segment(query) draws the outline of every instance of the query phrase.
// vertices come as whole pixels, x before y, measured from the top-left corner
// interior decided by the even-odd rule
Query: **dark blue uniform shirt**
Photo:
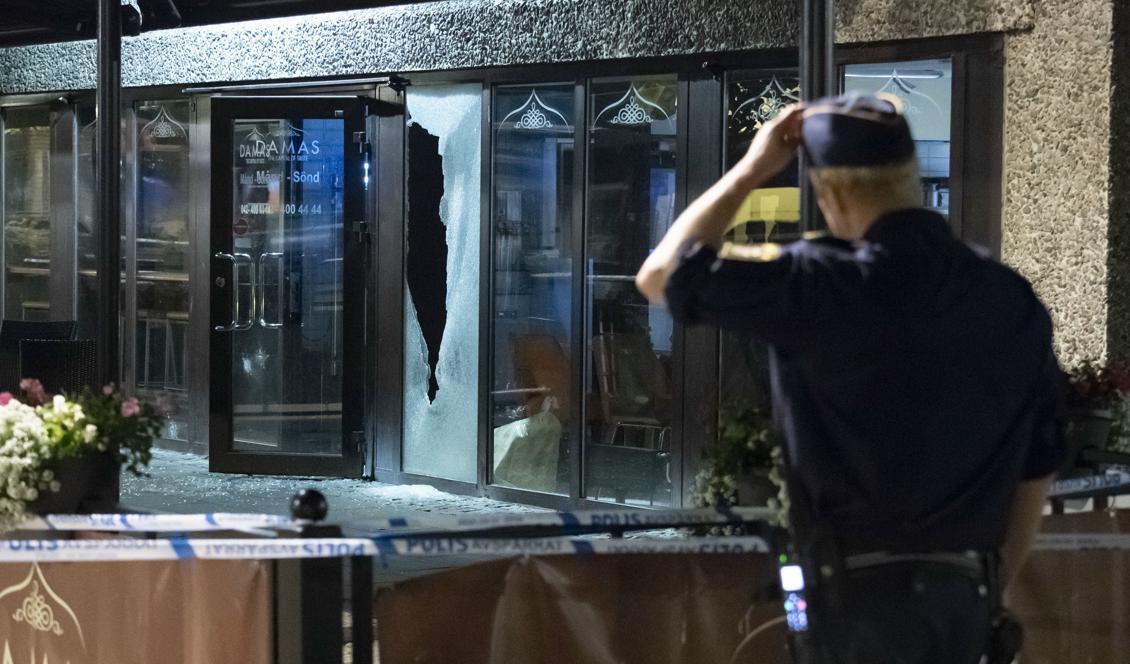
[[[666,297],[676,319],[750,331],[772,345],[771,372],[775,417],[787,443],[795,480],[817,518],[838,537],[846,550],[991,550],[1003,543],[1016,486],[1020,480],[1046,477],[1058,467],[1063,448],[1059,412],[1060,373],[1052,348],[1052,326],[1047,312],[1023,277],[956,240],[942,217],[924,209],[907,209],[878,218],[861,241],[805,240],[740,260],[701,246],[688,252],[670,279]]]

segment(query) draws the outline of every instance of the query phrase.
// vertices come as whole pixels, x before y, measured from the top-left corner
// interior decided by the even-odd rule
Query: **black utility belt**
[[[849,555],[843,558],[843,568],[848,572],[892,565],[923,565],[946,568],[966,574],[975,579],[984,579],[995,563],[995,554],[977,551],[957,552],[926,552],[900,553],[880,551]]]

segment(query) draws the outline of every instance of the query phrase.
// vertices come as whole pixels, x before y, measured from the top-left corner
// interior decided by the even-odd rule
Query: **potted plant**
[[[730,506],[766,506],[776,510],[779,522],[784,523],[788,505],[779,438],[767,409],[747,404],[731,404],[720,407],[716,440],[704,450],[703,459],[692,489],[692,500],[699,507]]]
[[[0,393],[0,528],[13,528],[28,514],[68,513],[113,509],[116,505],[118,482],[121,465],[139,476],[150,460],[152,443],[160,431],[163,418],[155,406],[124,395],[110,385],[98,391],[87,389],[73,396],[47,395],[37,380],[21,380],[22,398],[18,399],[9,393]]]
[[[1115,362],[1100,364],[1088,361],[1079,365],[1067,373],[1067,389],[1065,399],[1068,410],[1068,417],[1065,435],[1069,453],[1064,470],[1070,470],[1078,464],[1080,452],[1087,449],[1105,450],[1108,446],[1117,414],[1123,413],[1130,390],[1130,368]]]

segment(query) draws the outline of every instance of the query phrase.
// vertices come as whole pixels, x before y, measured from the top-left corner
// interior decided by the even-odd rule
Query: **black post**
[[[122,13],[120,0],[99,0],[97,34],[98,77],[96,94],[97,124],[96,151],[96,184],[98,207],[97,222],[98,316],[97,327],[98,361],[98,378],[103,384],[119,381],[119,313],[120,303],[121,235],[120,168],[121,155],[120,132],[120,106]]]
[[[834,61],[834,0],[801,0],[800,79],[803,100],[807,101],[834,94],[837,90]],[[800,179],[801,193],[801,231],[819,230],[825,226],[807,175],[807,159],[802,159]]]

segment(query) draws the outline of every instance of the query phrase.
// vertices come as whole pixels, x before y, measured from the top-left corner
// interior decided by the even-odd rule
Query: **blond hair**
[[[843,166],[816,168],[810,170],[810,177],[818,195],[822,195],[829,190],[835,191],[841,198],[876,204],[915,207],[922,204],[922,193],[918,162],[916,158],[912,157],[907,160],[886,165],[861,167],[853,166]]]

